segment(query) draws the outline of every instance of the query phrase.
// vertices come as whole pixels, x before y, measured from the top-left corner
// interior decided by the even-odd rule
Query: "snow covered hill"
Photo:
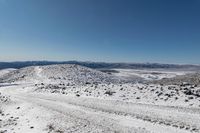
[[[15,82],[38,83],[56,83],[54,84],[61,83],[79,84],[83,84],[102,83],[117,83],[121,81],[117,78],[108,74],[92,69],[85,67],[77,65],[72,65],[66,64],[64,65],[57,65],[39,66],[35,66],[23,68],[6,74],[2,77],[1,78],[1,82]]]
[[[4,76],[6,74],[16,70],[17,69],[9,68],[7,69],[0,70],[0,77]]]

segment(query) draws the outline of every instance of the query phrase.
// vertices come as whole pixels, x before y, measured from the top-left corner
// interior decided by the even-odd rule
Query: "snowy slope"
[[[37,75],[36,77],[36,74],[34,70],[34,67],[26,67],[28,68],[24,68],[13,71],[4,75],[0,78],[1,82],[15,82],[19,81],[17,82],[21,81],[26,82],[33,80],[31,79],[36,79]]]
[[[1,77],[6,74],[16,70],[17,69],[10,68],[8,69],[6,69],[0,70],[0,77]]]
[[[48,66],[35,66],[23,68],[9,73],[4,75],[2,79],[4,83],[5,82],[14,82],[42,83],[63,83],[78,84],[82,84],[101,83],[111,83],[115,82],[116,83],[120,81],[119,79],[115,77],[99,71],[85,67],[77,65],[50,65]]]
[[[191,84],[195,85],[194,84],[199,86],[200,84],[200,73],[199,72],[195,73],[191,73],[184,75],[181,76],[181,75],[174,77],[175,78],[164,79],[152,82],[154,83],[166,85],[174,85],[172,84],[180,85],[185,82],[186,83]]]

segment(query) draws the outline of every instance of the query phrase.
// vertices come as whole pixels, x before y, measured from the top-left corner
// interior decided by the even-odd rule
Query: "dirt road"
[[[147,133],[151,132],[156,133],[177,133],[200,132],[200,109],[163,106],[143,104],[126,102],[116,100],[95,98],[89,97],[78,97],[58,94],[40,93],[33,92],[24,85],[15,85],[13,86],[1,87],[0,92],[5,95],[10,97],[13,102],[6,105],[1,105],[4,112],[4,116],[2,116],[1,129],[0,131],[21,133],[30,132],[36,133],[43,132],[93,132],[134,133]],[[6,125],[5,124],[10,116],[14,117],[20,117],[16,121],[17,124],[15,125],[10,124]]]

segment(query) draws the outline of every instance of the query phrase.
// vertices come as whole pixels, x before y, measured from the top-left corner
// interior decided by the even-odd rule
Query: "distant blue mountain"
[[[114,63],[96,62],[89,62],[71,61],[65,61],[61,62],[53,61],[25,61],[23,62],[0,62],[0,69],[13,68],[17,68],[17,69],[30,66],[42,66],[46,65],[61,64],[75,64],[85,66],[90,68],[99,69],[111,69],[115,68],[128,69],[144,69],[148,68],[155,69],[161,68],[159,69],[189,69],[193,70],[200,69],[200,66],[196,65],[186,65],[168,64],[150,63]]]

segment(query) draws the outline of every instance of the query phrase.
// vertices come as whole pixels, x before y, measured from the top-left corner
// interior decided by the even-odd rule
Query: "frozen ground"
[[[78,133],[89,132],[95,133],[99,132],[124,133],[188,133],[192,132],[196,133],[200,132],[200,87],[186,83],[179,85],[165,85],[130,83],[125,83],[113,76],[95,70],[73,65],[52,65],[54,66],[34,67],[24,68],[4,75],[3,82],[0,86],[0,132],[14,133],[65,133],[74,132]]]

